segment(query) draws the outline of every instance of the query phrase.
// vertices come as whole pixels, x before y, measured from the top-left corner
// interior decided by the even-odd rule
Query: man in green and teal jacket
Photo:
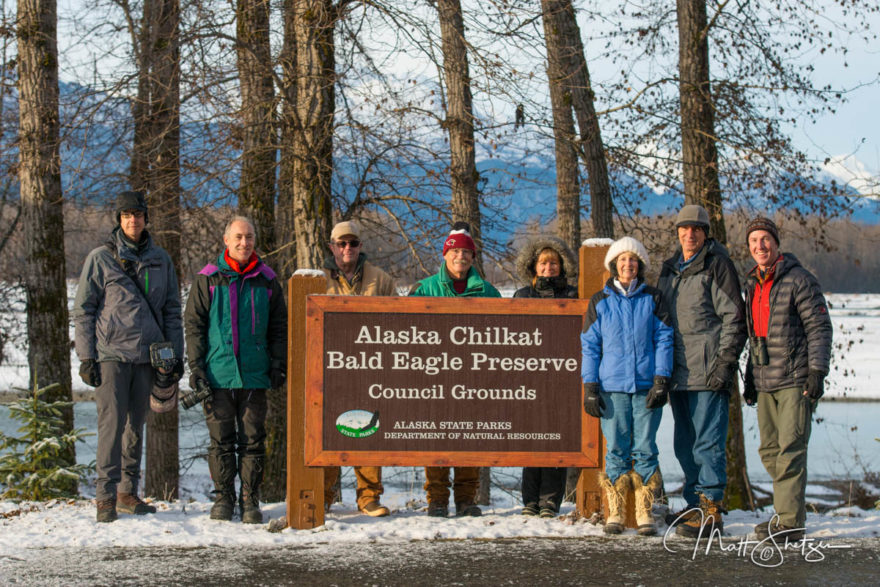
[[[207,264],[194,279],[184,314],[188,363],[191,371],[190,384],[194,389],[203,381],[213,389],[213,395],[203,403],[211,441],[209,451],[209,468],[215,487],[215,502],[210,514],[212,519],[230,520],[233,514],[235,499],[235,475],[241,478],[239,505],[242,523],[262,523],[262,514],[259,509],[259,493],[265,461],[265,421],[267,409],[266,390],[284,385],[287,347],[287,314],[283,291],[273,270],[263,263],[255,252],[255,231],[252,221],[238,215],[228,223],[224,236],[225,249],[214,264]]]

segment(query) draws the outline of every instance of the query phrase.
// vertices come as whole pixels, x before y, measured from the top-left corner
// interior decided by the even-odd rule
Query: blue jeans
[[[685,478],[683,496],[689,506],[698,506],[700,493],[713,501],[721,501],[726,487],[726,444],[729,406],[728,394],[711,391],[672,391],[670,395],[670,404],[675,422],[674,431],[674,451],[683,471]]]
[[[633,394],[620,392],[604,392],[599,393],[606,405],[600,421],[602,431],[606,441],[605,471],[612,484],[622,475],[633,468],[646,482],[658,468],[658,449],[656,443],[656,436],[662,417],[662,409],[647,409],[645,404],[648,391],[637,392]]]

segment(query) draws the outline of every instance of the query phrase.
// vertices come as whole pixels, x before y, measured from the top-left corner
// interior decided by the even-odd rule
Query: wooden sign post
[[[310,529],[324,524],[324,496],[323,492],[324,474],[323,468],[306,466],[303,458],[305,447],[305,399],[306,377],[305,369],[306,301],[309,294],[326,293],[327,283],[323,272],[318,271],[314,273],[296,274],[288,280],[288,375],[287,379],[288,393],[287,417],[288,425],[287,450],[287,473],[286,494],[288,527],[299,529]]]

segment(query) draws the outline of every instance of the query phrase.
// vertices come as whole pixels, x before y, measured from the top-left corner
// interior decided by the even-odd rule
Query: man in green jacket
[[[410,296],[443,297],[502,297],[497,289],[482,278],[473,266],[476,249],[475,244],[468,231],[469,227],[466,223],[460,222],[455,224],[444,244],[443,251],[444,262],[437,273],[417,283],[410,292]],[[476,494],[479,484],[479,467],[454,467],[454,496],[457,516],[481,516],[481,511],[475,503]],[[448,502],[450,494],[449,467],[425,467],[426,481],[425,486],[428,502],[428,515],[434,517],[446,517],[448,513]]]
[[[209,468],[215,487],[215,502],[210,514],[211,519],[231,521],[235,500],[235,473],[241,478],[239,505],[242,523],[262,523],[262,515],[259,508],[259,494],[265,459],[265,421],[267,409],[266,390],[284,385],[287,342],[287,314],[283,291],[273,270],[263,263],[255,252],[255,231],[252,221],[236,215],[227,225],[224,236],[225,249],[214,264],[207,264],[195,278],[187,302],[184,318],[186,330],[187,356],[191,373],[190,384],[194,389],[206,382],[214,393],[203,403],[210,436]]]

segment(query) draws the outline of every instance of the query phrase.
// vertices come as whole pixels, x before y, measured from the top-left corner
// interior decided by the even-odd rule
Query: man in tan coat
[[[327,293],[336,295],[389,296],[396,295],[396,285],[392,277],[382,270],[367,261],[360,238],[360,228],[353,222],[347,221],[336,224],[332,230],[329,246],[332,256],[325,259],[324,270],[327,280]],[[380,504],[379,499],[383,492],[381,477],[381,467],[354,467],[357,484],[357,504],[360,511],[374,517],[388,516],[390,512],[388,508]],[[335,499],[334,487],[339,479],[340,467],[326,467],[325,472],[325,508],[329,506]]]

